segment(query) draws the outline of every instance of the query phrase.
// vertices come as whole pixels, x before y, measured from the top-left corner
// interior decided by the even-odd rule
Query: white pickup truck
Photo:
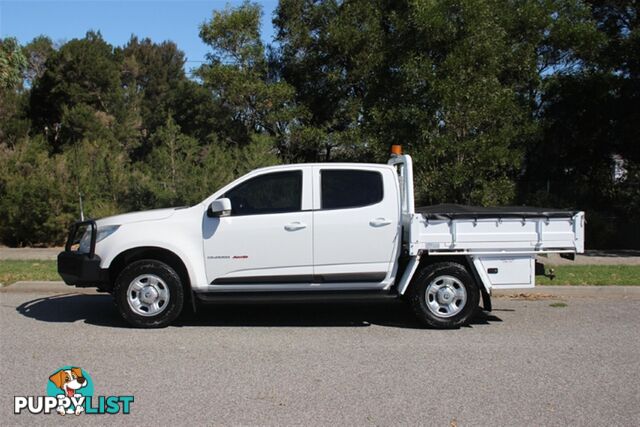
[[[491,310],[490,294],[494,289],[533,288],[536,273],[544,273],[544,266],[535,262],[535,255],[553,252],[570,257],[584,249],[584,212],[529,208],[476,208],[453,205],[442,205],[414,208],[412,157],[396,153],[386,165],[345,163],[295,164],[258,169],[228,184],[195,206],[146,211],[75,223],[71,228],[65,249],[58,257],[58,271],[67,284],[82,287],[92,286],[112,294],[122,316],[134,327],[163,327],[175,320],[185,306],[208,302],[294,301],[373,298],[405,298],[421,322],[429,327],[448,328],[463,326],[479,306],[481,296],[484,310]]]

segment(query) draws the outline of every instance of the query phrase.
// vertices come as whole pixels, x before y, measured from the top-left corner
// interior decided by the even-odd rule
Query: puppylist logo
[[[94,396],[94,385],[92,379],[86,371],[78,367],[64,366],[50,375],[46,387],[47,396],[14,396],[14,414],[20,414],[24,411],[34,414],[43,414],[57,413],[61,415],[73,414],[78,415],[83,414],[129,414],[134,397],[130,395],[118,396]]]

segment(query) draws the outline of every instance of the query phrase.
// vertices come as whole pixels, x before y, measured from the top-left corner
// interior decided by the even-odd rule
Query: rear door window
[[[383,200],[383,188],[382,175],[378,172],[373,171],[355,170],[327,169],[321,171],[321,209],[340,209],[361,207],[376,204]]]

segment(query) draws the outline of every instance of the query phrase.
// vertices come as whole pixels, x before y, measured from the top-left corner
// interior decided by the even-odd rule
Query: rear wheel
[[[165,327],[178,317],[183,308],[184,292],[180,278],[173,268],[162,262],[154,260],[141,260],[133,263],[124,268],[118,277],[115,284],[114,293],[116,304],[121,315],[127,322],[136,327],[147,328],[154,328]]]
[[[445,262],[430,265],[421,270],[413,280],[410,291],[409,299],[414,312],[423,325],[435,328],[455,328],[466,324],[477,309],[479,302],[479,292],[474,280],[461,264],[450,262]]]

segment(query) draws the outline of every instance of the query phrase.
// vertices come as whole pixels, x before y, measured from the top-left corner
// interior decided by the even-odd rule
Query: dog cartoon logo
[[[83,396],[83,395],[77,391],[87,386],[88,382],[86,377],[83,373],[81,368],[75,367],[70,367],[66,369],[60,369],[49,377],[49,380],[54,384],[56,388],[63,392],[56,395],[62,398],[66,397],[72,401],[76,401]],[[61,405],[56,410],[60,415],[71,414],[78,415],[84,411],[84,407],[80,405],[75,406],[75,409],[71,404],[66,408]]]
[[[57,413],[61,415],[73,414],[77,415],[84,414],[88,415],[113,414],[129,414],[134,400],[134,395],[94,395],[94,383],[92,378],[86,370],[70,365],[61,367],[48,376],[46,387],[46,395],[14,395],[14,414],[20,414],[24,412],[34,414],[53,414]]]

